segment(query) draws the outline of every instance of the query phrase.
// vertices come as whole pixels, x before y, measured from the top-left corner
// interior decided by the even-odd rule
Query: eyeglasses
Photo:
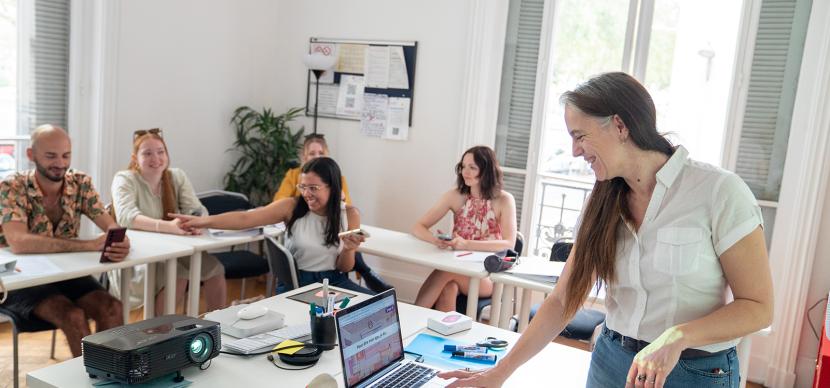
[[[149,134],[154,134],[160,136],[161,136],[162,130],[159,128],[151,128],[153,129],[143,130],[138,130],[134,131],[133,138],[135,139],[141,136],[143,136]]]
[[[307,190],[310,191],[311,194],[315,194],[320,190],[328,186],[329,185],[307,185],[300,184],[296,185],[297,190],[302,194]]]

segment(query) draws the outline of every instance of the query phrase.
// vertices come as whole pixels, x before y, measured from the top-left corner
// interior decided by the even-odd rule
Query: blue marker
[[[474,345],[444,345],[444,351],[451,352],[457,352],[462,351],[470,352],[487,353],[488,348]]]

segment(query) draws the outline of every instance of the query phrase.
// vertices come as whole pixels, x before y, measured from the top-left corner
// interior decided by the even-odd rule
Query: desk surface
[[[263,233],[252,235],[233,235],[218,237],[210,235],[206,230],[202,235],[190,236],[184,236],[133,230],[130,231],[131,240],[135,235],[136,238],[149,239],[160,242],[188,245],[198,251],[202,251],[226,247],[261,240],[266,236],[278,236],[285,229],[276,227],[269,226],[264,228]]]
[[[360,246],[358,250],[365,253],[395,259],[476,278],[485,278],[489,275],[484,268],[483,261],[479,263],[461,260],[455,257],[456,252],[449,250],[443,250],[433,245],[418,239],[410,234],[366,225],[362,225],[363,229],[368,231],[371,236]]]
[[[253,386],[268,382],[279,382],[278,386],[303,387],[318,374],[329,373],[343,386],[340,357],[338,350],[326,351],[315,367],[299,371],[283,371],[273,366],[264,356],[241,357],[222,354],[213,360],[210,367],[203,371],[193,367],[186,369],[183,373],[187,379],[202,386],[228,387]],[[555,378],[561,386],[581,386],[585,383],[590,359],[590,353],[558,344],[551,343],[539,354],[516,371],[505,386],[537,386],[541,377]],[[27,375],[27,384],[31,387],[87,386],[99,380],[89,378],[85,371],[82,358],[79,357],[32,372]],[[420,331],[438,335],[425,329],[427,317],[440,315],[440,312],[402,303],[398,303],[404,342],[408,344]],[[317,285],[311,285],[295,291],[256,302],[278,310],[286,315],[285,324],[301,323],[307,320],[308,305],[285,298],[288,294],[304,291]],[[457,340],[473,342],[488,336],[494,336],[508,340],[513,346],[519,334],[477,323],[469,330],[449,337]],[[366,296],[358,296],[355,301],[363,300]]]
[[[22,273],[2,277],[2,283],[6,289],[13,290],[70,279],[115,269],[128,268],[137,265],[161,261],[166,259],[190,255],[194,252],[194,247],[173,242],[162,241],[152,238],[139,236],[139,232],[130,230],[128,234],[131,242],[131,250],[128,256],[123,261],[115,263],[99,263],[101,252],[77,252],[16,255],[11,252],[9,248],[0,248],[0,257],[14,257],[20,262],[37,258],[48,260],[58,268],[58,272],[29,275]]]

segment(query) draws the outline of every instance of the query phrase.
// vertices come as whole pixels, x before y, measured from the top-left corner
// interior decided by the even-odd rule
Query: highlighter
[[[444,345],[444,351],[453,352],[464,352],[464,351],[468,352],[487,353],[487,348],[485,347],[473,345]]]
[[[453,358],[454,357],[464,358],[483,361],[488,362],[495,363],[497,359],[497,355],[493,354],[485,353],[474,352],[464,351],[456,351],[452,353]]]

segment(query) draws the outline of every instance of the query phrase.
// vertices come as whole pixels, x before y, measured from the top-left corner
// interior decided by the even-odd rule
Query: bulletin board
[[[324,72],[320,79],[320,103],[318,107],[318,117],[361,121],[361,130],[365,135],[395,140],[406,140],[412,123],[417,47],[417,41],[376,41],[316,38],[312,37],[309,42],[309,53],[318,53],[335,56],[337,60],[333,70]],[[313,116],[314,112],[316,85],[314,74],[309,70],[307,76],[306,116]]]

